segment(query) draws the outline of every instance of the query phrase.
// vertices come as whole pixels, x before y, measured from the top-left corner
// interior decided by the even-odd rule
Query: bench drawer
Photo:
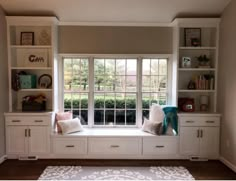
[[[218,117],[208,116],[210,117],[205,116],[207,117],[194,117],[188,116],[190,117],[180,117],[180,126],[220,126],[220,118]]]
[[[177,153],[178,147],[178,137],[176,136],[171,137],[159,136],[161,137],[149,138],[143,138],[143,155],[173,155]]]
[[[53,142],[53,149],[55,154],[87,154],[87,138],[78,138],[74,139],[70,138],[55,138]]]
[[[88,141],[88,153],[91,154],[99,155],[100,154],[104,155],[108,154],[113,155],[111,154],[118,155],[141,155],[142,147],[141,148],[142,142],[142,138],[89,138]]]
[[[50,125],[50,117],[42,116],[7,116],[6,119],[6,125]]]

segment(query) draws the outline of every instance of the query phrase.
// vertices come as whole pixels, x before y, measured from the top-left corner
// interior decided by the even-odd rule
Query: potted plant
[[[210,59],[205,55],[199,55],[201,56],[197,57],[198,63],[199,61],[199,66],[197,67],[202,68],[200,67],[209,68],[210,66]]]

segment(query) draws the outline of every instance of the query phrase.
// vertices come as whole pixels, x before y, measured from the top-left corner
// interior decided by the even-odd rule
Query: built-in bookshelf
[[[176,101],[178,106],[180,99],[188,98],[194,101],[194,112],[203,112],[212,113],[216,112],[217,94],[217,69],[218,61],[219,19],[217,18],[189,18],[181,19],[181,18],[174,21],[174,41],[174,49],[176,50],[174,53],[174,60],[176,63],[177,70]],[[200,107],[202,97],[208,100],[208,106],[207,110],[202,111]]]
[[[31,96],[44,95],[46,98],[46,111],[51,111],[55,109],[55,98],[54,100],[56,85],[56,77],[54,69],[57,63],[56,61],[57,57],[57,19],[54,17],[33,17],[11,16],[6,17],[7,21],[8,43],[8,56],[9,78],[9,112],[22,112],[22,104],[23,98],[27,96]],[[32,81],[37,86],[28,87],[28,88],[21,87],[21,75],[33,76],[35,77]],[[39,78],[44,75],[46,75],[44,80],[43,78],[39,82]]]

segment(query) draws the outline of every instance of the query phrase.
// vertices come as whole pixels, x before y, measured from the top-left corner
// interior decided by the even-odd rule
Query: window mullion
[[[94,83],[95,85],[94,80],[94,61],[93,57],[89,57],[89,72],[88,70],[89,74],[89,92],[88,99],[89,99],[88,106],[88,126],[91,127],[94,125]]]
[[[137,117],[136,124],[139,127],[143,126],[142,125],[142,57],[139,57],[137,63],[137,104],[136,119]]]

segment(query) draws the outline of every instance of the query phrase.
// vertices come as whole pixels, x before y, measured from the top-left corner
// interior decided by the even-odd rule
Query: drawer
[[[142,138],[89,138],[88,141],[88,153],[91,154],[100,154],[104,155],[108,154],[123,155],[141,155],[142,147]]]
[[[220,117],[208,116],[210,117],[205,116],[207,117],[194,117],[188,116],[190,117],[180,117],[180,126],[220,126]]]
[[[179,140],[177,136],[170,137],[160,136],[161,137],[149,138],[143,138],[143,155],[172,155],[177,154]]]
[[[42,116],[16,116],[18,117],[14,116],[9,116],[7,117],[6,118],[6,125],[50,125],[50,117]]]
[[[75,139],[69,138],[54,138],[53,143],[53,150],[55,154],[87,154],[87,138],[73,138]]]

